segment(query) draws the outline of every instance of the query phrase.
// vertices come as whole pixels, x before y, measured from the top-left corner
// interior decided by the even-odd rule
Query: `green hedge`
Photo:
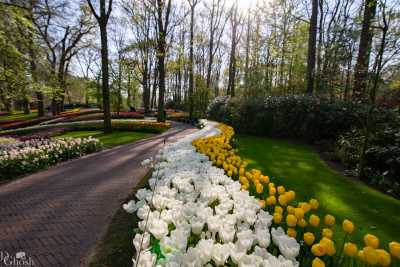
[[[291,96],[289,97],[271,97],[246,99],[244,98],[232,98],[222,97],[218,98],[209,106],[207,114],[209,118],[226,123],[233,126],[240,133],[245,133],[257,135],[264,135],[280,137],[299,138],[314,141],[325,139],[335,140],[340,135],[354,128],[360,128],[365,120],[367,110],[367,106],[339,100],[334,101],[312,97],[302,96]],[[397,118],[391,111],[382,109],[378,113],[377,121],[391,121]]]
[[[360,151],[364,137],[364,127],[369,106],[338,100],[332,100],[303,96],[292,96],[288,97],[271,97],[250,99],[221,97],[215,99],[208,108],[208,118],[223,122],[233,126],[238,133],[302,139],[310,142],[329,141],[324,143],[330,145],[332,158],[340,161],[348,167],[356,171],[359,160]],[[366,153],[366,176],[367,182],[386,191],[400,197],[400,122],[399,113],[389,109],[377,108],[373,114],[373,124],[370,141]]]

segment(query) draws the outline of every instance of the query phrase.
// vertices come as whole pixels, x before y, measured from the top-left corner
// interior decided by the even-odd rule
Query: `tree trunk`
[[[368,70],[371,47],[372,40],[373,34],[371,30],[371,25],[372,21],[375,16],[377,1],[375,0],[365,0],[364,13],[362,25],[362,29],[360,37],[359,49],[358,53],[357,62],[355,68],[353,94],[352,96],[353,100],[365,101],[365,93],[367,85],[368,75]]]
[[[158,112],[157,121],[160,122],[165,122],[164,108],[165,86],[165,37],[164,33],[159,32],[159,36],[158,49],[157,53],[158,67],[157,65],[158,71],[158,88],[159,92],[158,97]]]
[[[232,33],[231,46],[230,59],[228,75],[229,75],[228,80],[228,87],[227,94],[234,98],[235,94],[235,86],[236,66],[236,50],[237,26],[237,6],[235,6],[233,11],[232,26]]]
[[[107,31],[107,23],[105,23],[102,20],[100,24],[101,46],[102,69],[102,90],[103,102],[104,124],[104,133],[111,133],[112,131],[111,119],[110,104],[109,82],[108,61],[108,54]]]
[[[193,61],[193,57],[194,57],[193,53],[194,29],[194,15],[195,7],[194,3],[191,7],[190,31],[190,45],[189,50],[190,48],[189,57],[189,119],[192,120],[193,118],[193,106],[194,102],[193,98],[194,84],[194,80]]]
[[[383,17],[384,25],[382,29],[382,37],[380,45],[378,52],[374,65],[374,78],[372,87],[370,93],[370,100],[369,98],[370,105],[367,116],[365,131],[365,135],[362,147],[358,169],[358,177],[361,178],[365,176],[365,168],[366,162],[365,157],[369,142],[371,132],[373,124],[372,116],[375,109],[376,95],[381,72],[383,67],[382,60],[383,62],[383,56],[386,43],[386,37],[388,29],[388,24],[386,20],[385,7],[383,7]]]
[[[27,96],[25,96],[23,100],[23,106],[24,114],[30,114],[30,107],[29,100]]]
[[[312,0],[312,12],[310,20],[309,34],[308,47],[307,71],[306,79],[307,81],[307,88],[306,93],[311,96],[313,94],[314,88],[315,65],[316,49],[317,24],[318,12],[318,0]]]

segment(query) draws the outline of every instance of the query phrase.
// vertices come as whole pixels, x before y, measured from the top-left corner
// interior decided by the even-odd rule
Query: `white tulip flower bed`
[[[23,174],[31,173],[55,164],[59,162],[79,157],[83,155],[95,152],[101,150],[101,144],[99,140],[91,137],[84,138],[50,139],[33,139],[25,141],[6,142],[0,143],[0,180],[13,178]]]
[[[133,258],[134,266],[166,266],[170,267],[181,266],[228,266],[253,267],[262,266],[285,267],[300,266],[296,259],[299,253],[300,246],[295,239],[287,236],[281,228],[271,228],[272,216],[266,211],[262,210],[256,199],[249,195],[248,191],[242,191],[240,183],[225,175],[223,170],[213,166],[208,157],[197,152],[190,142],[201,137],[220,134],[214,123],[207,122],[205,128],[178,141],[161,150],[153,167],[153,177],[148,181],[151,189],[139,189],[136,195],[137,201],[132,200],[122,206],[127,212],[132,213],[136,212],[139,219],[139,231],[133,240],[137,255]],[[152,163],[152,160],[147,160],[145,164]]]

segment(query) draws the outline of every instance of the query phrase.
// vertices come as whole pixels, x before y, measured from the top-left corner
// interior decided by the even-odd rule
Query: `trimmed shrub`
[[[209,106],[207,114],[209,118],[226,123],[233,126],[238,132],[259,135],[266,135],[279,137],[300,138],[310,141],[317,141],[325,139],[332,140],[336,140],[338,136],[354,128],[361,128],[367,113],[367,106],[339,100],[331,101],[331,100],[305,96],[274,97],[270,97],[246,99],[242,98],[218,98]],[[381,109],[377,112],[376,122],[392,121],[396,121],[396,115],[388,109]]]
[[[264,135],[276,137],[298,138],[312,142],[329,141],[323,143],[333,144],[333,150],[334,159],[339,160],[349,168],[356,170],[359,162],[359,157],[364,137],[364,127],[369,106],[338,100],[334,101],[304,96],[291,96],[289,97],[277,97],[255,98],[249,99],[220,97],[215,99],[208,109],[209,118],[232,125],[238,132],[257,135]],[[387,192],[400,196],[400,121],[398,113],[386,108],[377,108],[373,113],[373,129],[366,153],[366,178],[367,182]]]

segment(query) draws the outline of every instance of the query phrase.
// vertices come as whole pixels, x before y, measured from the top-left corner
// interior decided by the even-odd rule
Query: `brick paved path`
[[[131,190],[145,174],[147,170],[140,165],[142,160],[155,154],[163,145],[165,137],[168,143],[196,130],[188,126],[178,125],[162,135],[112,149],[61,164],[49,169],[12,182],[4,185],[0,186],[0,251],[11,253],[22,251],[33,258],[36,266],[76,266],[85,265],[84,260],[104,233],[114,213],[122,201],[127,197]]]

